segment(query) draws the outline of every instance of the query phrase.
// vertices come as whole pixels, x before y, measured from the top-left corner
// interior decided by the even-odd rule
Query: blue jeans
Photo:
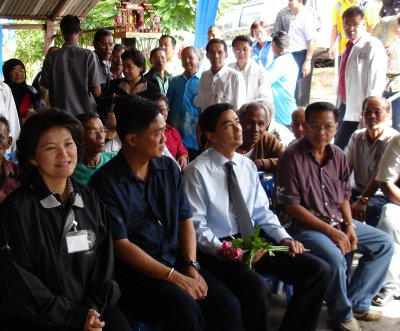
[[[400,132],[400,98],[396,98],[398,99],[393,100],[391,104],[392,106],[392,128],[393,128],[399,132]],[[388,99],[390,97],[397,93],[398,92],[392,92],[384,91],[383,93],[383,97]]]
[[[327,303],[328,315],[335,321],[351,320],[353,310],[363,312],[369,310],[372,298],[380,289],[384,281],[393,253],[393,239],[384,232],[360,222],[353,220],[353,222],[356,226],[356,232],[358,239],[358,243],[356,252],[362,254],[357,266],[352,275],[351,279],[347,279],[346,273],[347,269],[346,259],[332,240],[327,236],[320,232],[312,230],[304,230],[298,235],[294,236],[296,240],[300,241],[313,254],[327,262],[331,268],[331,275],[325,296],[325,300]]]

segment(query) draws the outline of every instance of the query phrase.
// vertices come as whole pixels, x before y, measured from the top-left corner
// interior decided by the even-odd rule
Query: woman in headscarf
[[[3,65],[3,69],[4,81],[11,89],[14,99],[18,113],[19,119],[21,125],[25,120],[25,119],[37,110],[41,108],[40,94],[36,89],[26,83],[26,69],[24,64],[21,60],[13,58],[6,61]]]

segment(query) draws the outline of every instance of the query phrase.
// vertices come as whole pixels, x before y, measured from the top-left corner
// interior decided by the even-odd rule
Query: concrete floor
[[[363,331],[400,331],[400,300],[393,300],[384,307],[371,307],[371,309],[383,311],[383,316],[381,320],[377,322],[365,322],[361,321],[359,322]],[[280,322],[286,308],[286,297],[281,294],[273,294],[274,305],[270,315],[270,331],[277,331],[279,328]],[[332,331],[337,330],[327,316],[326,307],[324,306],[321,313],[317,329],[319,331]]]

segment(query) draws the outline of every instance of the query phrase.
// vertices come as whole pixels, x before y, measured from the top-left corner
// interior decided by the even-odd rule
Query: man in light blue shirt
[[[200,56],[197,49],[191,46],[183,48],[181,57],[182,61],[182,65],[184,69],[184,73],[176,77],[171,80],[167,94],[170,108],[169,120],[171,125],[178,130],[182,138],[183,143],[188,151],[189,155],[189,160],[193,160],[199,153],[199,146],[197,140],[197,133],[196,129],[200,110],[201,109],[194,104],[194,100],[197,94],[201,72],[199,72],[199,66]]]
[[[251,160],[235,151],[242,143],[242,130],[239,120],[231,104],[221,103],[206,108],[199,118],[199,126],[205,137],[212,147],[200,155],[189,165],[184,174],[184,185],[191,206],[198,244],[198,258],[204,266],[225,284],[238,299],[241,304],[243,324],[246,330],[267,330],[267,318],[270,307],[270,295],[265,280],[257,273],[266,273],[275,275],[287,283],[294,285],[294,294],[281,325],[281,330],[315,330],[330,269],[325,262],[304,252],[304,246],[291,238],[280,224],[277,217],[269,209],[268,199],[259,181],[256,167]],[[232,161],[234,171],[251,219],[253,226],[261,225],[262,230],[269,240],[289,247],[289,253],[277,253],[272,257],[263,250],[258,251],[253,261],[254,271],[248,269],[245,265],[235,261],[217,259],[217,252],[222,246],[223,240],[230,240],[231,236],[240,237],[239,224],[233,208],[228,189],[226,162]]]
[[[289,36],[284,32],[279,32],[274,35],[272,42],[271,49],[275,57],[273,63],[267,71],[267,76],[271,84],[273,96],[273,101],[275,109],[275,119],[277,122],[286,126],[290,129],[291,117],[292,112],[297,109],[297,107],[294,95],[296,87],[298,67],[291,53],[288,52],[289,42]]]

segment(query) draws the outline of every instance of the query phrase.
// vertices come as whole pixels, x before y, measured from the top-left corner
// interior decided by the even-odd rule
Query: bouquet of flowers
[[[289,251],[289,246],[280,246],[274,245],[266,241],[265,237],[260,237],[261,226],[257,226],[254,230],[253,236],[249,236],[244,238],[233,238],[232,236],[232,241],[223,241],[222,247],[217,254],[223,258],[233,261],[237,261],[244,264],[251,270],[254,258],[256,253],[261,249],[265,250],[269,255],[274,255],[274,252],[285,252]]]

